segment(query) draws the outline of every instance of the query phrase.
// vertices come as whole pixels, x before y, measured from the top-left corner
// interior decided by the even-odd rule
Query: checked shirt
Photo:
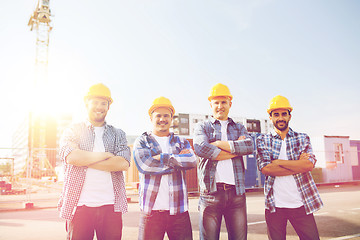
[[[308,172],[295,174],[293,175],[302,198],[303,203],[307,214],[313,213],[321,208],[323,204],[315,183],[310,172]],[[263,134],[258,137],[256,141],[257,151],[256,155],[258,168],[261,172],[262,168],[271,163],[272,160],[278,159],[282,142],[281,138],[274,130],[268,134]],[[287,151],[286,149],[288,160],[298,160],[302,152],[306,152],[310,154],[309,160],[315,165],[316,161],[317,161],[313,152],[309,136],[304,133],[298,133],[289,128],[289,131],[286,137]],[[275,212],[275,204],[273,190],[273,186],[275,178],[274,176],[266,176],[264,189],[265,199],[265,207],[272,212]]]
[[[196,157],[189,143],[186,139],[170,133],[170,144],[171,154],[163,153],[159,144],[149,131],[138,137],[134,144],[134,159],[140,175],[139,197],[140,207],[143,212],[150,214],[154,205],[160,184],[162,175],[169,174],[170,209],[170,216],[188,211],[188,205],[187,190],[185,180],[185,170],[196,167]],[[191,152],[187,154],[179,154],[183,149],[187,149]],[[160,154],[160,161],[159,161],[151,157]]]
[[[198,168],[200,191],[202,193],[211,193],[216,192],[215,174],[218,161],[214,159],[218,156],[221,151],[221,149],[210,144],[210,143],[221,140],[221,126],[220,122],[212,117],[210,117],[207,121],[198,123],[195,128],[194,135],[194,146],[196,154],[200,157],[200,160]],[[228,118],[229,124],[228,122],[227,133],[228,141],[232,150],[231,153],[237,154],[238,156],[232,159],[235,179],[236,193],[237,195],[245,193],[243,154],[244,155],[252,154],[254,150],[252,139],[243,125],[239,123],[235,123],[231,118]],[[241,136],[246,136],[246,140],[237,140]]]
[[[61,217],[67,220],[72,220],[74,214],[77,206],[85,179],[86,173],[88,167],[82,166],[82,167],[71,165],[66,162],[66,157],[76,148],[87,151],[93,151],[95,137],[94,128],[89,121],[73,124],[71,127],[65,130],[60,142],[60,156],[64,164],[65,177],[63,190],[58,204],[58,208],[60,211],[60,217]],[[103,136],[103,140],[106,152],[112,153],[116,156],[120,156],[126,159],[130,164],[130,150],[127,144],[126,136],[123,131],[105,123],[105,128]],[[127,212],[127,203],[123,173],[122,171],[111,172],[111,174],[115,196],[114,211],[123,213]]]

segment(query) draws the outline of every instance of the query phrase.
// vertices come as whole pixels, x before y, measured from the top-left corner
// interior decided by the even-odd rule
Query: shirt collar
[[[148,131],[143,134],[146,136],[152,136],[153,135],[151,131]],[[173,131],[172,133],[171,131],[169,135],[170,139],[170,143],[172,139],[173,139],[174,135]]]
[[[213,122],[213,124],[217,122],[220,123],[220,121],[216,119],[212,116],[210,116],[209,119],[211,122],[212,124]],[[231,124],[235,123],[232,118],[228,117],[228,123]]]
[[[94,128],[94,127],[88,119],[86,119],[85,124],[88,129],[93,130]],[[105,131],[108,127],[108,126],[106,122],[106,120],[103,126],[105,127]]]
[[[289,130],[286,136],[287,137],[292,137],[294,136],[294,132],[289,126]],[[271,135],[276,138],[280,138],[280,136],[276,133],[274,129],[273,128],[270,132]]]

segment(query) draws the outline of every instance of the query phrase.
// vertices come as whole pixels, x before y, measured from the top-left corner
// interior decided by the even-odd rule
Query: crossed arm
[[[218,141],[210,142],[209,130],[206,130],[206,126],[202,124],[198,124],[195,129],[194,134],[194,146],[196,154],[200,157],[204,159],[208,159],[218,161],[229,159],[240,156],[245,155],[252,154],[254,150],[253,142],[251,138],[244,127],[240,130],[240,136],[237,140],[223,141]]]
[[[256,157],[259,170],[265,175],[272,176],[286,176],[301,173],[312,171],[316,162],[314,154],[313,156],[309,138],[304,144],[307,147],[305,147],[301,154],[300,153],[299,159],[289,160],[280,160],[282,159],[271,160],[271,154],[272,150],[270,145],[263,140],[264,135],[256,139],[257,151]]]
[[[230,159],[235,157],[238,156],[237,154],[233,153],[231,153],[231,149],[230,144],[228,141],[217,141],[210,143],[210,144],[217,147],[222,150],[221,151],[218,156],[214,159],[211,160],[218,160],[218,161]],[[241,136],[237,139],[240,140],[245,140],[246,138],[245,136]]]
[[[116,156],[109,152],[93,152],[81,150],[77,148],[72,151],[66,158],[67,163],[71,164],[75,166],[87,166],[87,167],[99,170],[111,172],[114,171],[127,171],[129,167],[129,162],[124,158],[120,156]]]
[[[182,150],[177,154],[158,153],[154,156],[154,150],[150,145],[146,137],[142,136],[135,141],[134,148],[134,160],[140,173],[147,174],[159,175],[164,174],[168,174],[172,172],[177,169],[182,170],[186,170],[191,168],[196,167],[196,158],[194,153],[188,141],[187,140],[183,143],[181,145]]]
[[[126,158],[128,155],[130,158],[130,151],[127,145],[125,136],[121,136],[119,142],[115,143],[116,147],[114,154],[109,152],[93,152],[80,149],[79,144],[80,139],[73,128],[68,128],[64,133],[60,141],[60,155],[63,160],[67,163],[75,166],[82,167],[87,167],[99,170],[111,172],[114,171],[124,171],[128,170],[129,166],[129,162]]]
[[[279,160],[281,159],[274,160],[261,169],[261,171],[264,175],[275,176],[284,176],[307,172],[312,170],[314,166],[312,162],[309,159],[310,154],[308,153],[302,153],[299,159],[297,160]]]

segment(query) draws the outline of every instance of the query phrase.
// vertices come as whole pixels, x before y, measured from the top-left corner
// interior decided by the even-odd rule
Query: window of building
[[[185,128],[181,128],[180,130],[180,134],[183,135],[188,135],[189,133],[189,129]]]
[[[187,118],[180,118],[180,123],[185,124],[189,122],[189,119]]]
[[[344,163],[344,158],[343,145],[340,143],[336,143],[334,144],[335,156],[335,161],[338,163]]]

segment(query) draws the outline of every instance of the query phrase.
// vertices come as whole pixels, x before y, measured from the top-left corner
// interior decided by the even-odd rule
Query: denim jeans
[[[299,208],[276,208],[276,211],[273,213],[266,209],[265,212],[266,223],[267,223],[268,238],[272,240],[286,240],[286,230],[287,220],[289,220],[301,240],[319,240],[319,235],[316,223],[313,214],[307,215],[303,206]]]
[[[67,237],[68,240],[91,240],[94,236],[94,232],[96,232],[96,236],[98,240],[115,240],[121,239],[122,235],[122,212],[114,212],[114,205],[106,205],[99,207],[91,207],[83,206],[77,207],[73,220],[66,223]]]
[[[236,195],[235,187],[227,190],[217,188],[217,192],[209,194],[201,194],[199,202],[200,218],[200,239],[212,240],[219,239],[222,216],[224,216],[228,234],[228,239],[240,240],[247,238],[247,226],[246,203],[246,199],[245,194],[241,195]]]
[[[170,215],[168,211],[152,211],[150,215],[143,212],[141,212],[140,220],[139,233],[138,240],[162,240],[166,232],[170,240],[192,240],[192,229],[189,214],[190,213],[186,212],[174,215]]]

